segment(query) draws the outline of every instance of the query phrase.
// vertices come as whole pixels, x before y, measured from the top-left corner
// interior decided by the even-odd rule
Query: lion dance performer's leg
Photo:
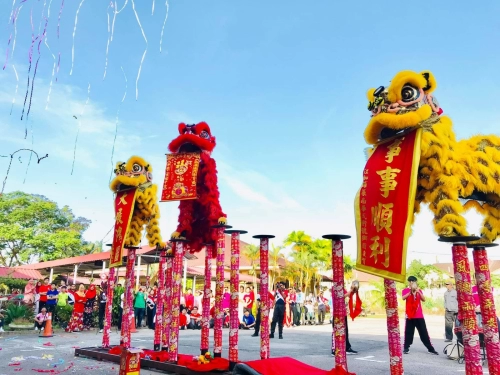
[[[492,375],[500,375],[500,348],[499,335],[496,312],[493,295],[491,287],[491,281],[487,253],[485,247],[478,245],[473,252],[476,280],[478,291],[481,309],[483,325],[484,339],[487,355],[489,373]]]
[[[442,236],[453,236],[457,235],[462,236],[468,236],[468,233],[466,229],[466,220],[460,215],[464,212],[464,208],[458,199],[458,190],[450,189],[440,183],[438,183],[436,187],[426,193],[426,199],[429,203],[429,208],[434,214],[434,218],[433,222],[436,233]]]
[[[203,355],[208,352],[209,346],[210,311],[211,283],[211,270],[212,246],[211,244],[207,244],[205,254],[205,272],[204,289],[202,300],[202,317],[201,326],[202,324],[201,333],[201,343],[200,348],[202,356]]]
[[[175,233],[172,234],[172,238],[177,238],[181,236],[186,236],[184,237],[189,238],[192,231],[192,226],[194,211],[194,206],[197,200],[184,200],[180,202],[179,207],[180,214],[178,220],[179,224]]]
[[[399,325],[398,310],[398,306],[396,286],[395,282],[388,279],[384,279],[385,293],[385,300],[387,319],[388,339],[389,343],[390,365],[390,371],[391,375],[403,375],[404,373],[402,359],[402,351]]]
[[[467,248],[465,244],[458,243],[453,245],[452,250],[454,268],[459,309],[459,319],[462,323],[462,331],[465,356],[465,370],[467,375],[476,375],[483,374],[480,351],[479,337],[471,285],[470,268],[469,264]]]

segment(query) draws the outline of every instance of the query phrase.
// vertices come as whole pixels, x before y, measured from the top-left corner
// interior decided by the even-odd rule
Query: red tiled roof
[[[43,279],[43,277],[39,271],[32,269],[23,269],[4,267],[0,267],[0,277],[8,277],[20,279],[24,279],[28,280],[30,279],[39,280]]]

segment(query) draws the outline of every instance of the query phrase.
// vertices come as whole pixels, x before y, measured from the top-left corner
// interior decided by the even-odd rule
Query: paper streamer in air
[[[58,19],[57,32],[57,36],[59,40],[59,36],[60,22],[62,13],[64,5],[64,0],[62,0],[61,5],[59,12]]]
[[[165,25],[168,17],[169,9],[169,5],[168,0],[166,0],[166,4],[165,2],[166,8],[166,13],[164,21],[162,27],[160,41],[160,54],[162,51],[162,44],[164,32]]]
[[[146,44],[146,47],[144,52],[140,63],[136,80],[136,101],[138,98],[138,83],[140,76],[142,68],[143,63],[147,52],[148,46],[148,42],[144,31],[140,21],[139,17],[135,8],[135,5],[134,0],[131,0],[133,10],[138,24],[140,28],[141,32]]]
[[[112,0],[110,3],[108,6],[107,11],[107,26],[108,36],[106,50],[105,61],[105,65],[103,79],[104,80],[106,76],[108,64],[108,57],[111,34],[110,17],[109,10],[110,8],[114,9],[114,5]],[[116,12],[113,11],[115,18]]]
[[[71,69],[69,74],[72,75],[74,64],[74,59],[75,43],[75,39],[76,31],[78,20],[78,15],[81,8],[85,0],[82,0],[80,3],[75,16],[75,20],[73,33],[72,38],[73,36],[72,52],[72,56]]]
[[[90,99],[90,92],[91,86],[89,82],[88,87],[88,94],[87,99],[78,118],[78,126],[74,147],[74,156],[72,166],[71,175],[73,174],[75,161],[76,157],[76,151],[79,134],[81,126],[81,117],[82,117]]]
[[[111,30],[111,39],[109,40],[113,41],[114,31],[115,23],[117,15],[123,11],[127,5],[128,4],[128,0],[125,0],[125,1],[121,9],[119,10],[118,11],[117,2],[115,1],[114,5],[115,10],[114,14],[113,19]]]
[[[155,0],[153,0],[152,3],[152,15],[154,15],[155,5]]]
[[[112,167],[111,169],[110,182],[111,180],[114,168],[113,160],[117,135],[119,120],[119,115],[122,104],[124,101],[126,97],[128,86],[128,81],[124,70],[122,66],[121,69],[124,76],[125,82],[125,88],[123,96],[121,101],[119,104],[116,115],[115,126],[115,131],[112,149],[111,156],[111,165]]]

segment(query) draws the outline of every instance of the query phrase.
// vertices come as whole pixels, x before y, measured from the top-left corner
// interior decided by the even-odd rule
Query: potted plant
[[[4,314],[5,318],[5,324],[9,326],[10,329],[21,329],[19,330],[29,329],[33,328],[34,324],[32,311],[24,305],[17,305],[13,303],[9,303],[6,307]]]

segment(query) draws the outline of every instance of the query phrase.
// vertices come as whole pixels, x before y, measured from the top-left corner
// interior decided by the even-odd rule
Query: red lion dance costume
[[[187,125],[181,122],[178,127],[179,136],[170,142],[168,148],[173,153],[200,153],[200,163],[197,178],[197,199],[181,201],[179,207],[180,211],[177,230],[172,235],[172,239],[187,239],[187,250],[191,252],[199,252],[208,243],[216,243],[217,235],[212,226],[219,224],[225,224],[227,216],[223,213],[219,200],[219,192],[217,182],[217,176],[216,163],[211,154],[216,144],[216,139],[211,133],[209,125],[203,121],[195,125]]]

